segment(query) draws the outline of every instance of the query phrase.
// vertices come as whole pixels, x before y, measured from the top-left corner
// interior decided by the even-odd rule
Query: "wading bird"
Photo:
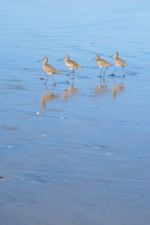
[[[108,68],[112,66],[113,65],[106,60],[102,58],[98,55],[96,55],[96,63],[101,69],[100,74],[100,78],[103,74],[104,76]],[[104,72],[103,70],[104,68]]]
[[[124,60],[119,57],[119,53],[117,52],[115,52],[114,57],[113,55],[114,59],[115,69],[112,75],[115,75],[115,73],[118,67],[122,68],[123,72],[123,76],[125,76],[124,69],[127,65],[128,66],[125,61],[126,60]]]
[[[61,72],[54,67],[52,65],[48,64],[48,57],[44,57],[42,61],[43,61],[43,71],[47,73],[47,74],[51,76],[53,83],[53,85],[56,85],[55,79],[54,79],[53,75],[57,75],[61,73]],[[47,78],[46,80],[46,84],[47,82],[49,78]]]
[[[80,68],[82,67],[77,63],[74,61],[70,59],[69,55],[66,55],[64,58],[65,65],[71,70],[74,75],[75,70],[79,69]]]

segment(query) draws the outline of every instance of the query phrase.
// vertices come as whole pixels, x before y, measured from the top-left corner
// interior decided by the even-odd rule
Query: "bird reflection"
[[[55,94],[54,92],[50,91],[51,92],[46,92],[46,94],[44,94],[41,98],[41,103],[42,111],[45,111],[46,109],[47,103],[51,101],[55,100],[59,98],[59,95]]]
[[[116,99],[117,95],[122,92],[124,91],[125,87],[123,83],[124,78],[123,80],[119,81],[121,82],[117,81],[112,87],[112,95],[113,99]]]
[[[63,99],[66,100],[67,100],[72,96],[78,93],[79,91],[79,89],[74,86],[74,80],[73,78],[70,84],[69,82],[70,86],[68,88],[64,90],[63,95]]]
[[[104,77],[100,77],[99,84],[100,85],[96,86],[96,88],[95,93],[99,95],[100,95],[106,92],[107,90],[107,86],[105,80],[105,78]]]
[[[112,87],[112,95],[113,99],[115,99],[119,93],[123,91],[124,89],[124,85],[122,84],[118,84],[120,83],[116,84]]]

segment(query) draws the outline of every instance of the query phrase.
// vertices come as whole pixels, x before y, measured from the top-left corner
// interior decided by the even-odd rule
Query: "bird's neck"
[[[114,59],[118,59],[119,58],[119,54],[116,54],[114,58]]]
[[[98,57],[97,56],[96,61],[99,61],[100,59],[100,57]]]
[[[46,58],[43,63],[43,65],[49,64],[48,63],[48,59]]]
[[[66,59],[65,57],[65,62],[71,61],[70,60],[70,58],[68,56]]]

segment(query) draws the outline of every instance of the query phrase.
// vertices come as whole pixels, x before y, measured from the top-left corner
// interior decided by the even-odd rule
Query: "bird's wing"
[[[52,72],[52,73],[56,74],[60,73],[56,68],[49,64],[47,66],[47,70],[48,72]]]
[[[107,66],[107,65],[111,65],[107,60],[103,59],[101,59],[103,64]]]
[[[120,64],[127,66],[126,61],[120,58],[119,57]]]
[[[100,66],[104,67],[111,66],[111,65],[107,60],[100,58],[101,59],[97,60],[97,64]]]
[[[53,68],[53,66],[49,64],[48,66],[47,64],[47,69],[51,71],[55,71],[56,70],[54,66]]]
[[[72,60],[70,60],[70,65],[74,67],[79,68],[81,66],[79,64]]]

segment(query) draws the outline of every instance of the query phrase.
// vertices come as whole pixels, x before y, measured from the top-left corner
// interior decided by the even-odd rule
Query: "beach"
[[[150,133],[150,84],[149,64],[150,47],[149,43],[150,35],[149,23],[150,19],[150,2],[135,0],[131,1],[107,0],[80,1],[58,0],[54,1],[42,0],[38,2],[34,0],[27,1],[11,0],[6,0],[1,3],[0,13],[1,17],[0,26],[1,33],[0,42],[0,141],[0,225],[117,225],[150,225],[150,219]],[[92,59],[98,54],[113,64],[112,54],[117,50],[121,57],[126,60],[128,65],[125,69],[125,76],[123,76],[121,68],[117,69],[115,77],[110,75],[115,67],[109,68],[103,78],[99,78],[100,69]],[[49,58],[49,63],[64,72],[55,77],[56,86],[52,85],[50,78],[45,86],[44,79],[48,76],[42,69],[42,59],[45,55]],[[59,60],[67,55],[83,66],[75,72],[74,79],[67,76],[68,70],[63,61]]]

